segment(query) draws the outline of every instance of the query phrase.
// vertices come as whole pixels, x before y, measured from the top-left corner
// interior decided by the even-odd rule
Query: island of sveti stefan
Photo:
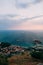
[[[43,46],[41,41],[39,40],[34,40],[33,42],[34,46],[28,47],[23,47],[11,44],[8,42],[0,42],[0,65],[43,65]]]

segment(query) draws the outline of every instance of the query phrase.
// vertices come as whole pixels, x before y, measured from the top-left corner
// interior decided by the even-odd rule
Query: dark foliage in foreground
[[[6,57],[4,55],[0,55],[0,65],[8,65],[8,61]]]

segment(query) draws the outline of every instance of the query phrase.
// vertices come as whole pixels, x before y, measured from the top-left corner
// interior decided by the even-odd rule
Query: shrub
[[[34,57],[38,59],[43,59],[43,52],[41,51],[37,52],[35,51],[30,53],[32,57]]]
[[[0,65],[8,65],[8,61],[6,57],[4,55],[0,55]]]

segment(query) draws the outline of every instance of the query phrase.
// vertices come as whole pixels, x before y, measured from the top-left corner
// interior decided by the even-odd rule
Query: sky
[[[0,30],[43,30],[43,0],[0,0]]]

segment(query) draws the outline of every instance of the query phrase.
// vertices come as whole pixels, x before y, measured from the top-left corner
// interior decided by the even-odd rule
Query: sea
[[[33,42],[33,40],[37,39],[41,41],[43,45],[43,31],[34,31],[22,30],[0,30],[0,42],[9,42],[10,44],[19,46],[24,47],[30,47],[34,45]]]

